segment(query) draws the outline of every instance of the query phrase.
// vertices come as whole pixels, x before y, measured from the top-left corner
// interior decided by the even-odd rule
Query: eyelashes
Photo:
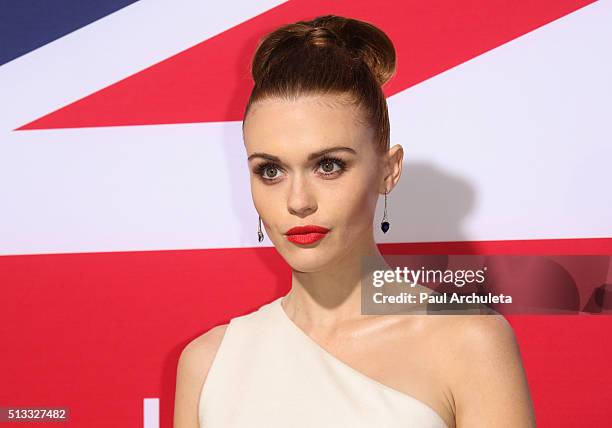
[[[330,171],[324,171],[319,174],[327,179],[341,175],[345,171],[347,170],[347,165],[345,161],[337,157],[331,156],[323,156],[317,163],[317,170],[322,166],[326,168],[330,166],[337,166],[337,169],[335,168]],[[282,168],[274,162],[267,161],[269,162],[264,162],[256,166],[253,171],[257,175],[265,182],[268,183],[275,182],[280,176],[274,173],[272,177],[271,177],[265,173],[268,172],[282,171]]]

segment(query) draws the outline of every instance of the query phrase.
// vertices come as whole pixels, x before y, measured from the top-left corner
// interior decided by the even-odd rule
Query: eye
[[[323,176],[334,176],[339,174],[346,170],[346,163],[342,159],[334,157],[328,156],[321,159],[318,164],[321,170]],[[333,168],[336,166],[338,168]]]
[[[261,164],[256,167],[254,172],[258,175],[265,181],[273,181],[280,177],[279,173],[281,169],[278,165],[272,162],[268,162]]]

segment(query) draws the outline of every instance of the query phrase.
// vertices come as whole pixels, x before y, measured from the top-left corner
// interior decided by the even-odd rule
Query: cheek
[[[274,224],[286,209],[286,205],[283,205],[283,199],[277,192],[278,186],[269,185],[256,181],[259,179],[255,178],[251,182],[251,193],[254,206],[256,210],[262,218],[262,221],[269,225]]]
[[[261,180],[256,177],[252,176],[250,181],[251,185],[251,193],[254,204],[258,211],[261,212],[266,208],[267,203],[270,199],[270,188],[266,184],[261,182]]]
[[[251,177],[250,182],[252,200],[253,200],[255,206],[258,210],[259,212],[259,209],[262,204],[262,197],[264,193],[261,188],[260,184],[256,182],[256,178]]]
[[[373,214],[376,207],[377,199],[374,185],[370,177],[360,177],[352,183],[348,183],[347,187],[337,195],[333,205],[338,211],[338,215],[344,218],[348,222],[347,227],[362,226],[366,226],[372,223]]]
[[[372,192],[369,188],[367,191],[355,192],[353,196],[354,200],[351,205],[352,209],[352,217],[356,223],[370,225],[372,222],[374,212],[376,205],[376,199]]]

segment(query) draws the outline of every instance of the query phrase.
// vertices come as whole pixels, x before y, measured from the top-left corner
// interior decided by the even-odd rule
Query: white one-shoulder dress
[[[231,319],[208,373],[200,395],[198,412],[200,428],[405,428],[449,428],[437,412],[421,401],[375,380],[358,371],[329,353],[295,324],[288,316],[281,305],[281,297],[248,314]]]

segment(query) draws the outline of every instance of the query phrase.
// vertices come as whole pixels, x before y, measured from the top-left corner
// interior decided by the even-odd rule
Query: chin
[[[283,254],[281,254],[285,260],[290,266],[292,269],[300,272],[317,272],[326,268],[333,261],[328,250],[322,251],[322,249],[314,247],[312,248],[298,248],[296,247]]]

